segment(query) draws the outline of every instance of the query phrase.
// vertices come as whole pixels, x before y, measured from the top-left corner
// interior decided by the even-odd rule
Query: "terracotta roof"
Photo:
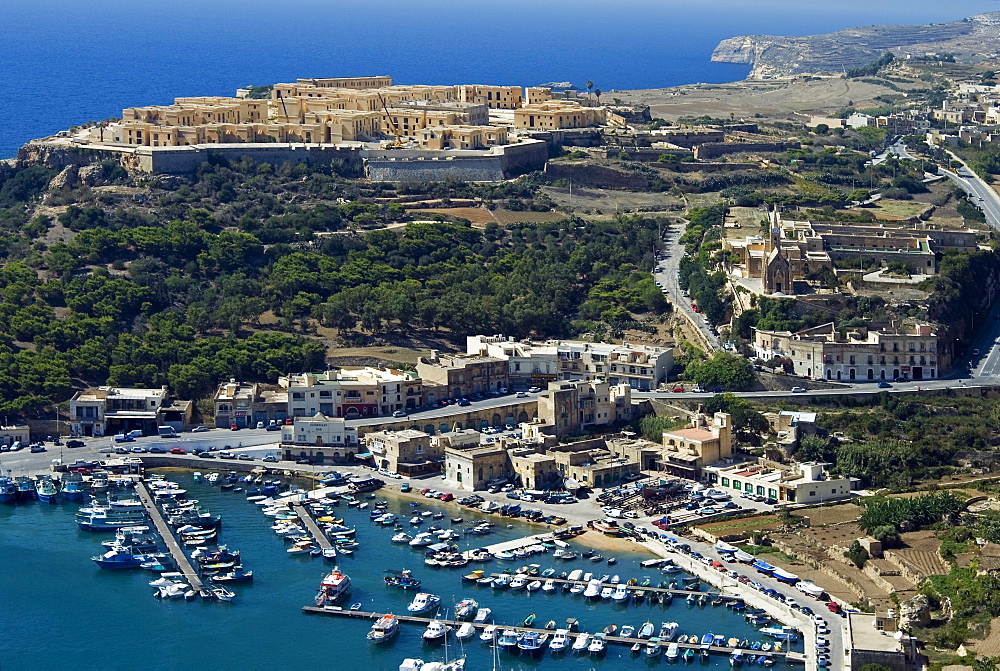
[[[718,438],[711,432],[703,429],[693,428],[687,428],[689,429],[684,429],[667,432],[664,434],[670,437],[675,437],[693,441],[708,441]]]

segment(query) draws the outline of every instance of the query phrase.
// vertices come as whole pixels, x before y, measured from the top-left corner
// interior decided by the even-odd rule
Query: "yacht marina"
[[[495,668],[528,669],[543,663],[568,668],[635,668],[642,663],[696,659],[708,666],[752,665],[786,667],[802,660],[801,643],[767,636],[763,629],[781,625],[729,593],[719,593],[669,560],[653,559],[640,546],[623,541],[613,556],[604,557],[577,541],[567,527],[546,528],[433,500],[417,501],[386,491],[354,492],[343,486],[307,490],[308,482],[251,473],[240,475],[223,472],[168,471],[141,482],[135,475],[109,481],[71,478],[54,484],[64,491],[70,483],[84,494],[78,501],[63,495],[56,506],[36,497],[0,507],[0,522],[12,543],[0,549],[0,562],[24,569],[24,549],[41,542],[60,546],[60,552],[30,567],[74,578],[85,601],[96,603],[112,598],[141,634],[170,648],[168,629],[183,626],[208,665],[226,665],[210,632],[221,625],[243,634],[252,660],[245,668],[270,668],[264,660],[275,651],[257,633],[272,627],[275,614],[292,624],[281,651],[286,664],[324,664],[313,643],[332,634],[355,643],[344,647],[343,661],[393,671],[407,660],[465,660],[465,669]],[[39,606],[21,584],[0,577],[0,584],[16,607],[30,613]],[[40,663],[36,651],[0,641],[0,654],[23,667]],[[101,559],[111,571],[85,560],[104,537]],[[81,641],[81,654],[98,654],[96,642]],[[412,613],[407,608],[420,594],[426,603]],[[67,617],[54,631],[71,631],[72,624]],[[211,607],[183,603],[188,600],[222,605]],[[126,668],[113,659],[105,668]],[[93,505],[97,491],[104,505]]]

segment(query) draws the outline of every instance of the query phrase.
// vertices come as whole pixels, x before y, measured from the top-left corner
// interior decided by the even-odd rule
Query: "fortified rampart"
[[[241,143],[183,146],[179,147],[119,146],[42,141],[31,142],[19,150],[17,162],[62,169],[69,165],[84,165],[113,159],[130,171],[154,174],[183,174],[193,172],[204,162],[216,159],[234,161],[249,158],[261,163],[281,164],[286,163],[326,166],[336,162],[342,163],[346,172],[365,172],[373,181],[439,181],[450,178],[465,181],[498,181],[544,167],[549,155],[545,141],[529,140],[518,144],[493,147],[486,150],[446,150],[366,149],[355,145],[343,146],[291,143]]]
[[[757,152],[766,153],[783,152],[788,149],[795,149],[801,146],[798,142],[752,143],[737,142],[729,143],[707,143],[699,145],[694,150],[696,159],[704,159],[715,158],[726,154],[743,153],[753,153]]]

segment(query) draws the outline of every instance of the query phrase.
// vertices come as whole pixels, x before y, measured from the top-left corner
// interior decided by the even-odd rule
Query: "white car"
[[[629,510],[631,511],[625,511],[622,516],[625,518],[633,519],[637,519],[639,518],[639,514],[635,511]]]
[[[805,393],[807,389],[800,387],[797,386],[790,389],[791,393]]]

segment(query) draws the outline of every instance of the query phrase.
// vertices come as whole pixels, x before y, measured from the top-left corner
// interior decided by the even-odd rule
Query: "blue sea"
[[[231,603],[155,599],[148,582],[156,576],[148,571],[102,571],[90,559],[113,534],[77,530],[73,515],[80,504],[49,505],[36,502],[0,506],[0,592],[4,616],[0,647],[0,667],[6,671],[49,669],[118,671],[219,670],[261,671],[279,668],[295,669],[395,671],[405,657],[442,661],[446,653],[444,646],[423,644],[420,625],[405,623],[392,643],[376,647],[364,640],[372,622],[303,613],[301,607],[311,605],[322,576],[332,568],[321,559],[286,554],[289,544],[268,529],[273,522],[240,493],[227,492],[206,483],[194,483],[190,472],[168,474],[224,522],[218,541],[241,551],[245,569],[254,570],[254,584],[231,586],[238,597]],[[386,570],[411,569],[425,590],[439,595],[446,609],[467,596],[492,609],[496,624],[516,624],[535,612],[539,627],[551,619],[562,625],[570,616],[578,620],[582,631],[596,632],[611,624],[640,626],[646,621],[680,623],[679,634],[717,633],[754,640],[764,640],[738,613],[720,607],[690,605],[677,598],[670,607],[646,602],[624,605],[562,593],[498,591],[461,582],[460,576],[476,568],[500,570],[530,562],[567,571],[577,568],[657,583],[667,576],[638,564],[652,555],[636,552],[617,554],[618,564],[612,567],[580,559],[559,564],[545,554],[528,560],[448,569],[425,567],[422,549],[389,543],[394,530],[370,523],[368,511],[342,506],[336,510],[348,526],[356,526],[360,546],[353,557],[340,557],[340,568],[352,578],[351,602],[359,602],[366,611],[403,613],[414,592],[387,588],[382,582]],[[634,659],[624,646],[610,646],[605,656],[596,659],[565,653],[555,659],[548,653],[533,659],[501,652],[499,669],[559,668],[576,671],[598,668],[608,671],[668,666],[665,660]],[[539,527],[515,522],[507,529],[503,518],[496,518],[495,532],[486,536],[467,536],[458,542],[463,550],[541,532]],[[452,635],[447,655],[466,655],[468,671],[493,669],[491,649],[475,637],[461,645]],[[446,518],[434,523],[448,527],[453,516],[474,517],[456,505],[421,500],[418,510],[441,510]],[[415,514],[409,500],[388,495],[389,509],[405,520]],[[697,668],[729,669],[728,658],[718,655]],[[775,669],[794,668],[779,662]]]
[[[232,95],[236,88],[310,77],[389,74],[399,83],[480,83],[530,85],[567,81],[582,87],[588,79],[604,91],[739,80],[749,71],[744,65],[710,63],[709,57],[719,40],[742,34],[801,35],[828,32],[857,25],[940,22],[1000,9],[997,0],[893,0],[822,3],[782,0],[512,0],[496,3],[437,0],[175,0],[167,4],[116,0],[7,0],[0,23],[0,158],[13,156],[21,143],[82,122],[116,116],[127,106],[170,103],[177,96]]]

